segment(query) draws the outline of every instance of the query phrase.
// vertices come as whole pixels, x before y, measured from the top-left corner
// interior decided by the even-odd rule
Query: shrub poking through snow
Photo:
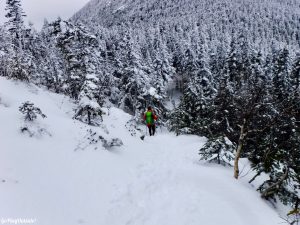
[[[46,118],[46,115],[41,112],[40,108],[34,106],[34,104],[28,101],[24,102],[19,108],[19,110],[23,115],[24,113],[24,120],[27,121],[35,121],[33,120],[37,119],[37,115],[39,115],[43,118]]]
[[[89,144],[96,144],[100,142],[101,142],[103,147],[108,150],[112,148],[113,147],[119,147],[123,145],[123,143],[121,139],[117,138],[113,138],[109,140],[106,139],[102,136],[91,130],[88,130],[89,135],[88,140],[90,141]]]
[[[201,156],[201,160],[205,160],[209,162],[214,162],[219,164],[232,166],[232,165],[234,158],[234,153],[233,155],[234,149],[235,149],[233,144],[226,138],[222,137],[216,137],[218,138],[213,138],[209,139],[205,145],[200,149],[199,155]]]
[[[41,126],[37,123],[34,123],[38,116],[38,115],[42,117],[42,118],[46,118],[46,115],[42,113],[41,109],[37,107],[34,106],[34,104],[28,101],[26,101],[19,107],[19,111],[23,114],[24,114],[24,121],[26,123],[22,126],[21,127],[21,131],[22,133],[26,133],[31,137],[35,136],[37,137],[46,134],[50,136],[52,135],[44,128],[40,127]]]
[[[101,143],[103,147],[107,150],[109,150],[114,147],[119,147],[123,145],[123,143],[121,139],[117,138],[113,138],[108,140],[101,135],[97,132],[92,130],[93,129],[88,129],[87,132],[87,140],[81,143],[79,143],[75,150],[75,151],[80,150],[84,150],[90,146],[95,145],[94,149],[97,150],[98,148],[97,144]]]

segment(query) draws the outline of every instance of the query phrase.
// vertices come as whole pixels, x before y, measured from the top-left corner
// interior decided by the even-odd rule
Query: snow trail
[[[257,206],[251,198],[257,198],[256,192],[250,197],[243,188],[237,190],[237,183],[232,177],[232,172],[228,170],[224,173],[224,168],[201,165],[197,160],[197,150],[202,140],[196,137],[177,137],[167,134],[161,134],[154,137],[147,137],[143,147],[141,157],[139,162],[135,167],[133,173],[133,180],[127,180],[127,184],[123,188],[118,190],[114,199],[111,203],[109,213],[107,217],[106,222],[110,224],[120,224],[120,220],[129,225],[148,224],[186,224],[190,225],[197,224],[233,224],[237,225],[252,224],[276,224],[276,219],[272,221],[262,220],[257,216],[262,212],[257,211]],[[253,205],[249,206],[245,202],[254,203]],[[271,209],[268,213],[272,214]],[[236,199],[234,196],[240,196]]]
[[[200,225],[275,225],[281,222],[275,210],[260,198],[258,193],[248,185],[246,179],[237,181],[232,176],[232,169],[198,162],[198,150],[206,140],[195,136],[176,136],[170,133],[163,133],[159,130],[156,136],[152,137],[147,136],[143,142],[138,136],[132,136],[124,126],[131,117],[119,109],[111,108],[110,114],[105,115],[102,127],[94,129],[102,135],[121,138],[125,145],[120,148],[114,148],[109,151],[102,149],[101,144],[75,150],[78,145],[85,146],[87,130],[91,127],[72,119],[74,104],[66,98],[35,87],[13,82],[0,78],[0,94],[1,102],[6,104],[0,104],[0,181],[0,218],[36,218],[36,225],[74,225],[78,224],[99,225]],[[18,110],[19,104],[28,100],[36,104],[48,117],[38,120],[39,125],[47,129],[51,135],[31,138],[21,133],[19,129],[23,119]]]

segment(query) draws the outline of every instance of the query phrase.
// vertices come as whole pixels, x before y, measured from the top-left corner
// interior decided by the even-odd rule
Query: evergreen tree
[[[183,78],[183,86],[184,84],[183,94],[179,108],[186,111],[186,112],[188,116],[187,125],[186,123],[184,127],[190,128],[189,129],[191,133],[191,126],[192,120],[195,120],[197,115],[196,109],[197,109],[196,101],[193,101],[197,98],[199,91],[197,82],[200,82],[197,78],[198,66],[199,66],[197,62],[197,57],[193,50],[189,48],[185,51],[184,57],[184,61],[183,70],[184,71]]]
[[[299,190],[299,145],[300,141],[299,136],[299,127],[295,119],[295,113],[298,114],[298,111],[292,110],[292,105],[289,106],[289,109],[278,106],[276,108],[276,112],[273,116],[272,121],[266,129],[261,131],[252,141],[257,143],[253,152],[250,157],[250,159],[253,164],[253,168],[257,171],[257,175],[251,180],[251,182],[259,175],[263,172],[267,173],[270,177],[262,183],[258,189],[261,193],[263,198],[275,200],[277,196],[284,204],[295,205],[299,200],[298,192]]]
[[[219,164],[232,166],[233,163],[235,146],[227,139],[222,136],[222,137],[213,138],[208,140],[203,147],[199,150],[200,159],[203,160],[210,162],[215,162]]]
[[[63,86],[66,82],[66,78],[64,74],[65,68],[64,60],[63,55],[58,47],[58,38],[61,34],[62,30],[62,23],[60,18],[59,18],[52,23],[48,23],[48,21],[44,21],[44,24],[39,36],[39,40],[36,47],[39,53],[39,61],[38,66],[39,64],[40,83],[45,86],[49,89],[54,91],[58,93],[63,93]]]
[[[295,58],[292,66],[291,75],[291,87],[293,91],[297,91],[299,93],[300,89],[299,91],[300,83],[300,54],[298,53]]]
[[[274,94],[279,102],[286,100],[289,94],[291,86],[290,85],[290,60],[289,51],[285,48],[278,52],[274,58],[273,75]]]
[[[241,65],[238,56],[238,51],[235,38],[233,38],[230,45],[230,50],[227,55],[225,63],[224,73],[228,74],[229,78],[229,82],[233,84],[231,85],[238,86],[236,87],[241,86],[241,81],[242,77],[240,73],[241,71]]]
[[[28,64],[29,60],[28,55],[24,54],[24,47],[26,36],[25,37],[26,29],[24,23],[24,19],[25,15],[22,9],[20,0],[7,0],[6,3],[6,8],[5,8],[7,12],[6,17],[8,20],[5,25],[10,35],[10,43],[8,48],[9,50],[9,58],[7,62],[8,74],[9,77],[21,80],[29,81]]]
[[[98,125],[102,120],[102,116],[103,112],[101,108],[103,104],[103,100],[101,95],[99,97],[98,86],[99,81],[95,75],[96,74],[88,74],[82,87],[82,89],[79,95],[79,100],[78,107],[75,114],[74,118],[86,122],[90,125]]]
[[[24,30],[25,29],[24,22],[25,13],[23,11],[20,0],[6,0],[6,6],[5,10],[7,11],[6,18],[8,18],[8,22],[5,24],[11,36],[11,39],[13,47],[15,51],[19,50],[20,52],[23,48],[23,46]]]
[[[170,114],[169,117],[169,121],[170,131],[174,131],[176,134],[177,135],[183,134],[192,133],[190,128],[191,120],[189,113],[185,110],[188,108],[188,105],[186,105],[188,101],[184,100],[185,96],[182,96],[180,100],[180,102],[179,106],[174,109]]]
[[[137,46],[136,41],[131,37],[130,32],[126,31],[120,38],[116,43],[117,49],[114,60],[115,65],[116,82],[116,86],[119,91],[117,98],[118,98],[118,106],[134,116],[136,119],[140,119],[140,115],[144,110],[147,103],[149,104],[146,99],[147,93],[150,87],[150,82],[151,78],[147,76],[150,69],[142,61],[141,50]]]
[[[214,83],[214,79],[210,71],[207,57],[207,53],[204,47],[204,42],[202,42],[199,51],[198,60],[199,70],[197,76],[198,82],[194,85],[199,85],[199,92],[196,101],[198,101],[198,107],[197,111],[198,116],[194,122],[193,126],[196,134],[209,136],[210,132],[208,129],[209,122],[212,111],[211,110],[211,106],[216,93],[216,84]]]
[[[221,82],[211,111],[213,112],[211,118],[209,118],[209,129],[211,133],[210,141],[217,137],[222,136],[227,138],[236,146],[235,161],[235,173],[234,175],[237,179],[239,175],[238,162],[239,158],[243,155],[247,155],[249,153],[246,146],[246,142],[253,132],[257,132],[258,127],[262,127],[262,129],[270,123],[264,116],[271,112],[270,103],[268,96],[267,83],[262,80],[263,75],[262,67],[258,56],[253,55],[251,70],[250,76],[245,76],[240,79],[240,83],[230,82],[230,76],[226,74],[221,80]]]
[[[43,118],[46,118],[46,115],[41,112],[40,108],[34,106],[34,104],[28,101],[21,104],[23,105],[19,107],[19,111],[23,114],[24,114],[24,120],[27,121],[33,121],[37,119],[37,115],[39,115]]]
[[[75,25],[69,22],[65,22],[65,30],[58,37],[57,44],[63,55],[66,66],[65,69],[65,73],[67,74],[66,83],[66,90],[69,95],[76,100],[78,99],[79,93],[84,82],[87,74],[87,67],[89,67],[91,62],[88,60],[93,59],[93,52],[97,45],[97,41],[95,36],[90,34],[83,26],[79,24]],[[55,29],[55,33],[60,30]]]
[[[9,35],[7,31],[4,26],[0,26],[0,76],[3,76],[7,77],[8,75],[7,67],[8,63],[8,59],[9,45]]]
[[[215,92],[213,81],[206,58],[206,53],[202,45],[201,49],[199,51],[199,56],[195,59],[191,50],[187,50],[186,54],[186,58],[189,60],[185,67],[189,74],[188,81],[185,88],[180,104],[171,117],[175,117],[171,119],[171,126],[176,126],[172,129],[180,130],[184,129],[186,132],[196,134],[204,135],[208,133],[207,127],[208,119],[210,111],[210,106],[212,102]],[[181,124],[179,128],[177,122],[179,114],[183,116]]]

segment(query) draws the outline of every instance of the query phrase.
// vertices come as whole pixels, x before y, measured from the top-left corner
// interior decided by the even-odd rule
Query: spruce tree
[[[300,53],[298,53],[295,58],[292,65],[291,76],[291,85],[292,91],[297,91],[299,93],[300,89],[299,91],[300,83]]]
[[[273,75],[274,94],[276,97],[278,102],[281,102],[287,100],[288,95],[291,90],[289,89],[291,88],[290,83],[290,58],[288,49],[284,48],[284,49],[279,50],[274,58]]]
[[[82,87],[82,89],[79,95],[79,98],[78,107],[75,114],[74,118],[80,120],[89,124],[90,125],[99,125],[102,120],[102,116],[103,112],[101,108],[103,104],[103,100],[102,97],[104,96],[99,96],[98,88],[99,82],[95,74],[88,74],[85,79],[85,81]]]
[[[20,0],[6,0],[6,6],[5,11],[6,9],[7,13],[5,16],[8,20],[5,24],[8,30],[11,35],[11,39],[13,47],[15,51],[19,51],[23,49],[22,43],[24,36],[24,28],[25,30],[24,21],[25,14],[23,11]]]
[[[66,81],[65,70],[65,65],[63,55],[58,46],[58,38],[61,34],[62,30],[61,25],[62,27],[62,22],[60,18],[49,24],[46,20],[39,35],[39,40],[37,44],[37,48],[39,51],[39,64],[40,83],[45,86],[49,89],[54,91],[57,93],[64,93],[63,87]]]
[[[65,86],[67,92],[70,96],[76,100],[78,100],[79,94],[82,86],[85,80],[85,76],[87,75],[87,69],[90,65],[89,64],[94,62],[89,62],[90,59],[93,59],[92,56],[97,45],[97,40],[95,36],[89,33],[83,25],[79,24],[75,25],[69,22],[64,21],[65,31],[61,33],[57,38],[57,46],[60,50],[63,56],[66,65],[65,72],[67,76]],[[59,29],[55,29],[54,32],[59,32]]]
[[[28,81],[29,79],[29,74],[27,68],[28,62],[29,60],[26,54],[24,54],[24,44],[26,38],[25,33],[26,33],[26,29],[24,25],[24,19],[25,15],[22,8],[20,0],[6,0],[6,8],[7,14],[5,15],[8,20],[5,25],[10,35],[9,55],[8,64],[7,69],[8,67],[8,73],[9,77],[16,79]]]
[[[220,137],[212,138],[207,141],[203,147],[199,150],[200,159],[203,160],[210,162],[215,162],[215,163],[224,165],[232,166],[233,163],[235,146],[226,138],[223,136]]]
[[[197,84],[194,84],[199,86],[199,91],[196,101],[198,101],[198,106],[197,113],[198,115],[192,126],[194,127],[195,133],[199,135],[206,136],[210,134],[208,127],[210,118],[212,113],[211,108],[216,92],[216,86],[215,81],[209,68],[210,68],[208,62],[207,53],[204,47],[205,42],[202,42],[199,50],[198,57],[197,61],[199,66],[199,69],[197,73]]]

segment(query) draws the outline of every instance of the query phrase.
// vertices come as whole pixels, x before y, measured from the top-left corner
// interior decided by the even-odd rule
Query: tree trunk
[[[246,136],[245,128],[246,124],[246,119],[244,119],[243,124],[241,127],[239,141],[238,139],[238,144],[236,152],[236,154],[234,162],[234,178],[238,179],[239,175],[239,167],[238,165],[239,161],[243,146],[245,136]]]
[[[91,125],[91,113],[89,109],[88,110],[88,124]]]

